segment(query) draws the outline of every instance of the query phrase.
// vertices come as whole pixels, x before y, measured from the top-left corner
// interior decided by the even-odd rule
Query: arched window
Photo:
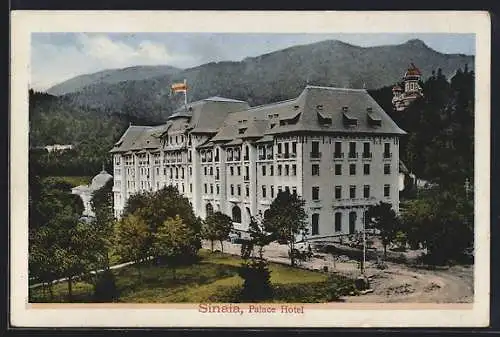
[[[318,235],[319,233],[319,214],[312,214],[312,235]]]
[[[353,211],[349,213],[349,234],[353,234],[355,231],[356,216],[356,212]]]
[[[241,223],[241,211],[239,207],[238,206],[234,206],[232,209],[232,221],[237,223]]]
[[[206,206],[206,216],[209,216],[213,214],[213,205],[212,207],[211,203],[207,203]]]

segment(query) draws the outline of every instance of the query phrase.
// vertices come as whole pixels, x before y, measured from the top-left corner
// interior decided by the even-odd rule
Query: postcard
[[[12,16],[11,93],[11,160],[10,291],[11,325],[21,327],[480,327],[489,325],[490,23],[487,12],[373,12],[185,11],[169,12],[71,11],[13,11]]]

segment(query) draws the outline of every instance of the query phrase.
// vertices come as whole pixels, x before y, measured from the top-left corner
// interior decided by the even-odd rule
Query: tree
[[[140,262],[147,257],[150,252],[149,242],[150,240],[150,233],[146,222],[139,216],[133,214],[125,217],[116,223],[114,231],[115,235],[115,239],[116,249],[118,253],[122,258],[134,261],[139,274],[139,278],[141,278]]]
[[[401,227],[400,222],[397,217],[395,212],[392,208],[391,204],[382,202],[377,205],[373,205],[368,208],[367,213],[367,217],[370,225],[374,228],[379,230],[381,232],[379,233],[384,249],[384,258],[386,258],[387,252],[387,245],[388,245],[395,240],[397,233]]]
[[[96,239],[94,243],[94,250],[97,256],[97,262],[96,269],[103,267],[108,270],[110,266],[109,257],[112,245],[114,224],[113,195],[112,189],[113,185],[113,180],[109,179],[106,184],[99,189],[93,192],[91,202],[91,206],[94,212],[95,216],[92,222],[92,226],[96,234]]]
[[[273,201],[264,216],[264,226],[265,230],[273,235],[274,239],[285,241],[287,243],[292,266],[295,266],[295,244],[296,236],[300,234],[306,235],[308,230],[307,225],[307,215],[304,209],[305,201],[295,194],[292,194],[288,191],[281,191]]]
[[[431,191],[429,194],[421,196],[419,199],[408,202],[402,219],[405,226],[405,230],[407,234],[408,240],[412,246],[421,246],[427,249],[427,261],[434,264],[442,264],[451,260],[455,260],[463,258],[465,249],[473,246],[474,232],[474,207],[472,201],[465,198],[464,192],[458,189],[444,190],[439,190]]]
[[[261,300],[270,297],[272,293],[272,287],[270,279],[271,273],[269,269],[269,264],[263,255],[263,248],[273,241],[272,234],[265,231],[262,221],[259,217],[251,217],[251,221],[249,227],[250,239],[243,243],[241,249],[241,255],[243,262],[239,270],[239,275],[243,278],[244,282],[241,295],[241,299],[245,301]],[[254,256],[254,248],[258,245],[258,257]]]
[[[174,280],[175,278],[176,266],[184,262],[186,262],[196,255],[200,247],[197,235],[192,228],[185,224],[180,216],[176,216],[175,218],[169,218],[159,226],[157,231],[154,235],[154,249],[160,259],[166,262],[172,270]]]
[[[213,252],[213,241],[219,240],[221,245],[221,250],[223,253],[223,240],[227,239],[233,227],[232,220],[230,217],[220,212],[215,212],[207,217],[205,221],[202,229],[202,233],[203,237],[211,241],[211,249]]]

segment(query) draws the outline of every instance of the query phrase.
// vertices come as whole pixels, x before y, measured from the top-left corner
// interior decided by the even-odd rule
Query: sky
[[[293,46],[334,39],[363,47],[400,44],[415,38],[421,39],[431,48],[443,53],[458,53],[475,55],[475,34],[408,34],[404,33],[372,34],[317,34],[313,33],[301,34],[286,34],[206,33],[33,33],[31,37],[31,78],[30,87],[37,90],[45,90],[56,84],[79,75],[97,72],[102,70],[140,65],[167,65],[183,68],[194,67],[208,62],[229,61],[237,61]]]

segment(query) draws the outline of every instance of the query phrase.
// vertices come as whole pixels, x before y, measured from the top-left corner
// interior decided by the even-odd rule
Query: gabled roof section
[[[110,152],[112,153],[125,152],[133,150],[148,149],[154,149],[160,147],[160,140],[156,135],[166,126],[162,125],[157,127],[145,126],[130,126],[125,132]]]
[[[249,107],[247,102],[240,101],[217,97],[214,97],[189,104],[187,108],[192,114],[188,127],[189,130],[193,133],[217,133],[219,129],[229,114],[234,112],[248,109]]]

